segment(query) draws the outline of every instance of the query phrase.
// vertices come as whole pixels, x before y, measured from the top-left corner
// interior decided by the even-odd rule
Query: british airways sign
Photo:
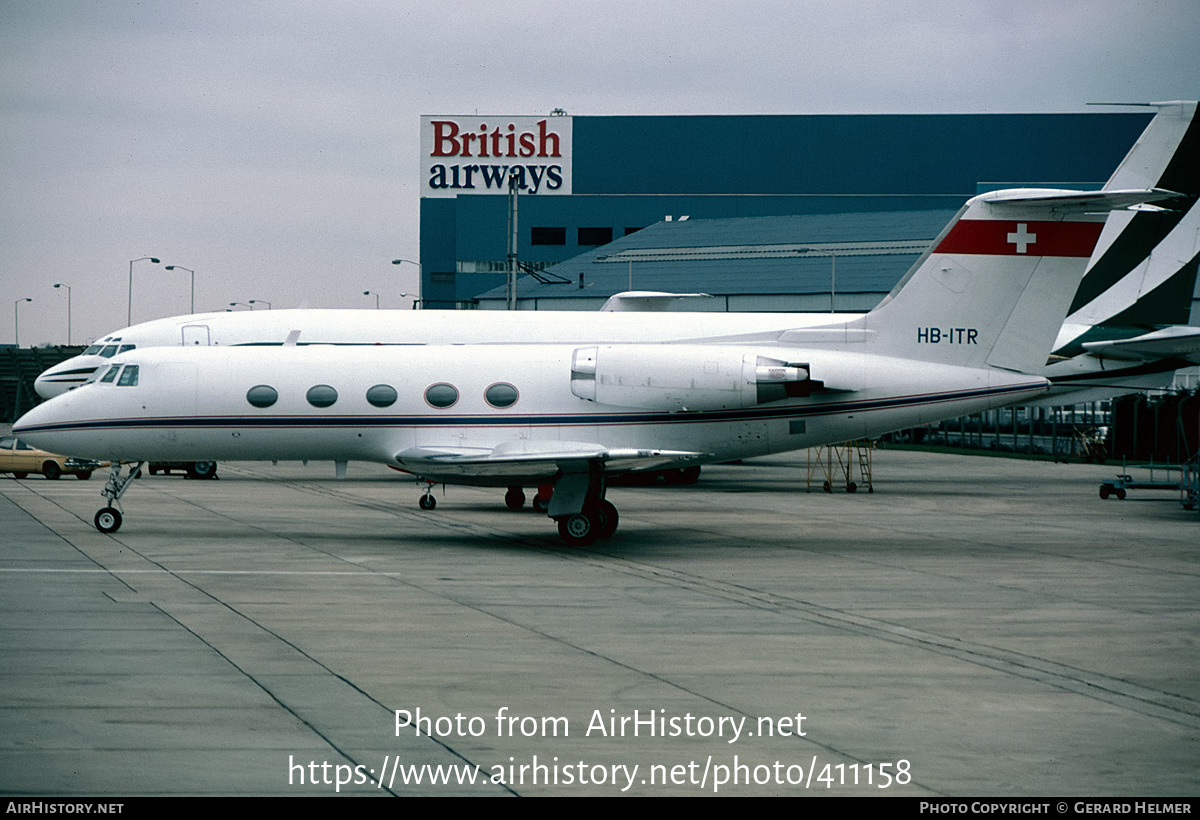
[[[533,117],[423,116],[421,122],[422,197],[452,197],[465,194],[507,194],[510,179],[515,177],[522,193],[549,194],[571,194],[572,119],[567,116]]]

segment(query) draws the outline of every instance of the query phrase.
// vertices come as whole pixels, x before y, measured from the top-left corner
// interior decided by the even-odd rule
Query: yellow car
[[[10,472],[18,479],[23,479],[30,473],[40,473],[49,479],[57,479],[65,473],[70,473],[82,480],[90,478],[94,470],[102,466],[99,462],[57,455],[33,447],[12,436],[1,436],[0,441],[0,472]]]

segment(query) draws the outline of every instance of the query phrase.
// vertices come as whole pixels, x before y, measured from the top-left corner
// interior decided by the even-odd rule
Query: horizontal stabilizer
[[[1183,195],[1175,192],[1157,188],[1140,189],[1082,191],[1047,189],[1008,189],[981,195],[980,199],[1000,208],[1011,206],[1046,206],[1062,213],[1099,213],[1148,205],[1153,202],[1177,198]]]
[[[1173,326],[1160,330],[1126,339],[1096,342],[1084,342],[1083,347],[1091,353],[1099,355],[1138,360],[1153,360],[1172,357],[1189,359],[1200,363],[1200,327],[1180,326]]]

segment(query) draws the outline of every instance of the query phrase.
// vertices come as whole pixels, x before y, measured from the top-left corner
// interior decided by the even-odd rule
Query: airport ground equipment
[[[1127,495],[1127,490],[1134,489],[1182,491],[1183,484],[1182,469],[1180,465],[1157,465],[1152,461],[1147,465],[1138,469],[1149,469],[1149,476],[1144,480],[1135,479],[1128,472],[1123,459],[1122,472],[1114,479],[1100,483],[1099,495],[1101,499],[1115,498],[1123,501]],[[1170,477],[1174,470],[1177,477],[1172,481]],[[1156,481],[1156,470],[1159,474]]]
[[[1200,510],[1200,454],[1182,464],[1181,479],[1179,486],[1181,503],[1185,510]]]
[[[856,492],[860,486],[866,486],[868,493],[873,493],[872,460],[873,442],[868,440],[855,440],[832,445],[816,447],[808,450],[808,466],[806,492],[811,492],[815,477],[819,472],[822,480],[821,487],[825,492],[832,492],[835,486],[841,486],[849,493]],[[858,481],[853,480],[857,466]]]

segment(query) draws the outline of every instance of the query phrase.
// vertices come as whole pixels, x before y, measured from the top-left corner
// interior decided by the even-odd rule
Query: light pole
[[[195,271],[181,266],[173,265],[169,265],[164,268],[169,271],[178,269],[189,272],[191,275],[191,292],[190,313],[195,313],[194,301],[195,289]]]
[[[374,294],[376,303],[376,310],[380,309],[380,295],[368,290],[363,292],[363,295],[369,296]]]
[[[68,346],[70,346],[72,337],[71,330],[71,312],[72,314],[71,305],[71,287],[63,283],[56,283],[52,286],[57,289],[60,288],[66,288],[68,295]]]
[[[272,303],[269,301],[263,300],[249,299],[249,304],[253,305],[259,303],[263,303],[267,305],[267,309],[270,310],[272,309]]]
[[[418,295],[416,300],[413,305],[414,309],[419,305],[423,305],[423,268],[421,263],[407,259],[395,259],[391,261],[393,265],[399,265],[403,263],[415,264],[418,268]]]
[[[26,297],[15,300],[14,307],[14,338],[15,346],[19,348],[19,304],[22,302],[33,302],[32,298]]]
[[[160,264],[160,259],[147,256],[131,260],[129,264],[129,289],[127,319],[127,325],[132,325],[132,297],[133,275],[133,265],[135,262],[148,260],[154,264]]]
[[[235,307],[239,305],[246,306],[253,310],[253,307],[247,303],[239,302],[229,302],[230,307]]]

